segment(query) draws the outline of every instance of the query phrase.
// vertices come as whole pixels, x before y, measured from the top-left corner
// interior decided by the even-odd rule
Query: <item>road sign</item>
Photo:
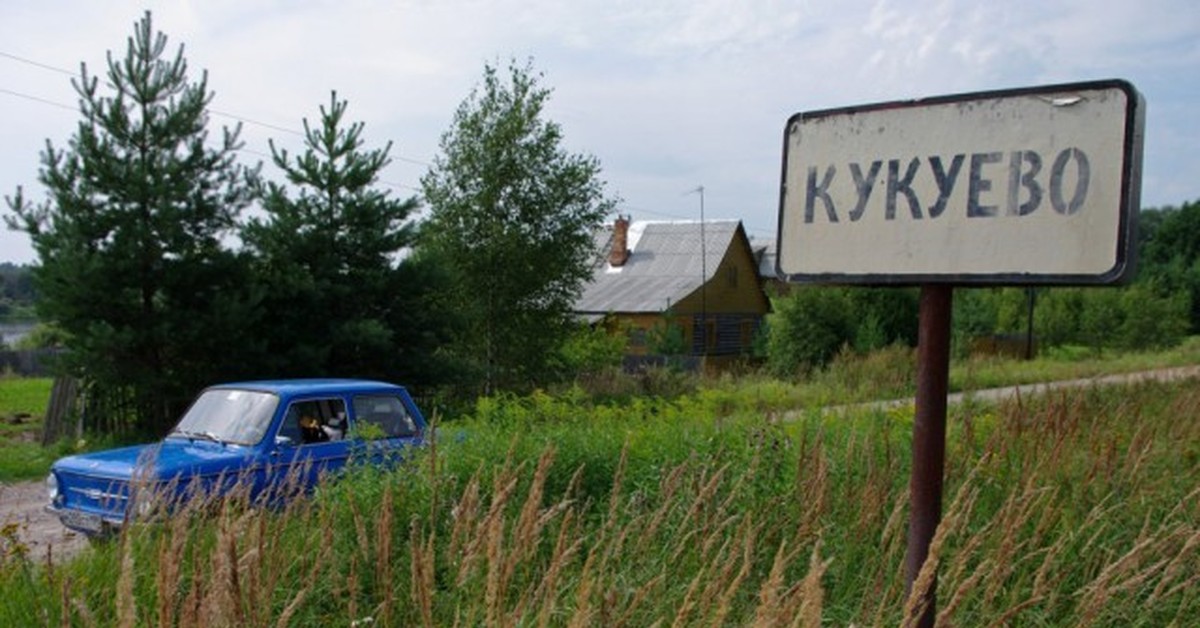
[[[1135,221],[1140,202],[1140,178],[1145,102],[1128,81],[1113,80],[956,95],[801,113],[790,118],[786,126],[779,221],[777,271],[781,278],[798,282],[889,284],[1101,284],[1119,282],[1132,271]]]

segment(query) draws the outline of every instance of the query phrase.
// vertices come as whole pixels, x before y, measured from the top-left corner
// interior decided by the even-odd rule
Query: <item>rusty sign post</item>
[[[905,578],[910,592],[916,583],[941,517],[953,287],[963,285],[1102,285],[1122,282],[1131,275],[1139,201],[1145,103],[1129,82],[1110,80],[975,93],[808,112],[792,116],[785,126],[776,273],[788,282],[921,287],[917,387],[912,447],[911,503]],[[936,576],[918,594],[924,603],[917,617],[907,618],[922,626],[934,625]]]

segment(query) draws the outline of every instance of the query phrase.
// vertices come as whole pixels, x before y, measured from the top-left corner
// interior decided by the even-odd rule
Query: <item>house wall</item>
[[[740,229],[703,291],[698,290],[679,302],[675,309],[676,313],[688,315],[686,323],[688,341],[693,354],[716,356],[745,354],[750,350],[765,315],[769,310],[769,301],[764,293],[757,262],[745,234]]]
[[[630,339],[627,351],[630,355],[645,355],[654,351],[654,329],[674,324],[682,333],[682,342],[692,355],[731,356],[743,355],[749,351],[770,306],[758,274],[758,266],[744,233],[739,230],[703,291],[699,289],[672,305],[670,318],[663,313],[616,313],[609,321],[610,330],[623,329]]]

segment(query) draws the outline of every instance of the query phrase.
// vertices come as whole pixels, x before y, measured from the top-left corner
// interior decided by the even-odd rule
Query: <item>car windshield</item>
[[[258,443],[266,432],[278,403],[278,398],[273,394],[257,391],[230,389],[209,389],[200,395],[184,415],[171,435],[217,442],[250,445]]]

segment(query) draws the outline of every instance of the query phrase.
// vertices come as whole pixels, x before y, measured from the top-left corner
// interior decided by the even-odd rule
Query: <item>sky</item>
[[[104,68],[107,52],[121,59],[134,24],[147,9],[173,51],[182,43],[193,82],[206,71],[212,99],[209,135],[219,137],[219,128],[242,123],[243,163],[269,162],[268,139],[296,153],[304,118],[316,122],[332,91],[348,102],[347,119],[365,123],[365,149],[393,146],[380,185],[399,197],[419,196],[419,178],[427,171],[459,105],[482,78],[483,66],[529,61],[553,94],[543,115],[562,127],[565,149],[598,158],[608,193],[620,199],[618,211],[639,220],[688,220],[740,218],[754,242],[773,242],[777,228],[784,125],[797,112],[952,94],[1117,78],[1129,81],[1144,95],[1147,106],[1141,207],[1164,207],[1200,199],[1200,5],[1193,0],[1014,0],[1002,3],[962,0],[391,0],[180,0],[158,2],[41,0],[0,2],[0,195],[11,196],[20,185],[28,199],[42,201],[46,192],[37,181],[40,155],[47,142],[65,148],[80,118],[72,84],[82,62],[95,74]],[[0,262],[36,263],[27,235],[0,227]],[[271,164],[264,163],[265,176],[283,179]]]

